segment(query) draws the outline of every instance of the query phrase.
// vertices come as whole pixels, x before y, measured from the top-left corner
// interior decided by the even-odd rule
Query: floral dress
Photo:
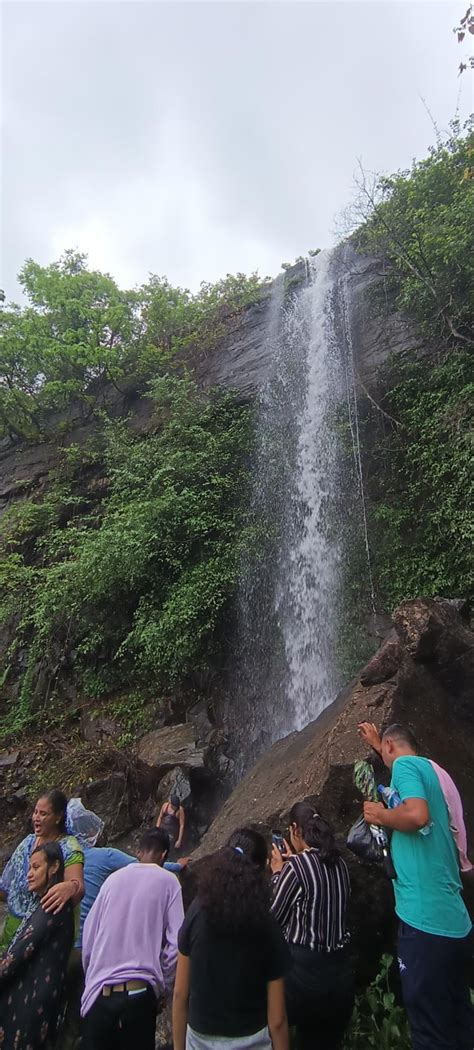
[[[30,834],[21,841],[8,861],[0,878],[0,889],[7,894],[8,913],[3,933],[0,939],[0,952],[5,951],[22,922],[28,915],[34,905],[31,894],[28,888],[27,875],[31,853],[35,847],[36,839],[34,834]],[[72,835],[63,835],[59,842],[64,860],[65,868],[75,863],[84,863],[84,855],[78,840]]]
[[[62,993],[67,964],[73,942],[74,932],[73,908],[70,900],[58,914],[46,913],[36,897],[36,908],[28,918],[24,919],[7,951],[0,958],[0,1050],[36,1050],[49,1046],[55,1035],[59,1013],[62,1007]]]

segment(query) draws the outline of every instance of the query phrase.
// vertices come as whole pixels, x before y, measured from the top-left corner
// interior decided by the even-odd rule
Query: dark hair
[[[51,789],[53,790],[45,791],[38,795],[38,800],[43,798],[47,800],[50,804],[54,814],[61,817],[61,819],[58,825],[58,829],[65,835],[66,831],[67,807],[68,800],[65,794],[60,789]]]
[[[58,862],[58,871],[52,877],[50,881],[51,885],[64,881],[64,877],[65,871],[63,854],[59,843],[55,842],[50,842],[38,846],[33,849],[31,856],[37,853],[42,853],[46,856],[48,870],[54,862]]]
[[[264,836],[251,828],[240,828],[233,832],[225,846],[210,857],[201,867],[198,876],[198,899],[209,923],[221,933],[232,936],[243,936],[251,940],[258,936],[269,919],[270,891],[267,873],[268,848]]]
[[[340,852],[336,844],[333,828],[311,805],[305,802],[298,802],[292,808],[289,815],[290,823],[295,823],[300,830],[306,844],[318,850],[319,859],[324,863],[330,865],[334,864],[338,859]]]
[[[289,819],[289,824],[295,824],[300,829],[312,818],[315,812],[315,806],[305,801],[301,801],[294,804],[290,810]]]
[[[171,804],[175,809],[179,809],[180,807],[180,800],[179,796],[174,793],[170,795],[170,799],[169,800]]]
[[[144,832],[140,839],[139,845],[139,849],[145,852],[150,852],[164,854],[168,854],[170,847],[170,838],[168,832],[162,828],[155,827]]]
[[[386,739],[389,738],[401,743],[408,745],[415,753],[419,753],[419,746],[415,736],[409,727],[398,723],[393,723],[384,730],[382,734],[382,739]]]

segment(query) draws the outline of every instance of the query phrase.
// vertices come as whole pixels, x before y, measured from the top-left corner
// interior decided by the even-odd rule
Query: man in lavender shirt
[[[158,1000],[172,993],[177,959],[177,936],[184,917],[180,884],[175,875],[165,870],[156,862],[132,864],[110,875],[103,885],[84,925],[82,950],[85,984],[80,1011],[84,1019],[83,1050],[154,1050]],[[168,849],[163,832],[163,859]]]

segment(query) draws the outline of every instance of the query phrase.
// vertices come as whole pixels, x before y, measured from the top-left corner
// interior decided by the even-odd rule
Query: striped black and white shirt
[[[273,877],[274,896],[271,910],[289,943],[321,951],[330,951],[343,947],[348,939],[345,924],[346,911],[350,893],[350,881],[347,866],[342,857],[338,857],[334,864],[329,865],[320,860],[316,849],[310,848],[291,856],[284,864],[282,871]]]

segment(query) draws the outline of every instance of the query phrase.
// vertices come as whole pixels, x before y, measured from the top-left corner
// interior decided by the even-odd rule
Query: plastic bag
[[[70,799],[67,805],[66,818],[67,833],[75,836],[83,847],[93,847],[98,839],[104,827],[104,821],[96,814],[84,807],[81,799],[76,797]]]
[[[350,830],[347,839],[347,846],[356,856],[365,861],[382,863],[383,859],[383,853],[381,845],[377,838],[373,834],[370,826],[365,820],[363,816],[360,816],[353,825]]]
[[[349,832],[347,840],[347,847],[357,856],[363,860],[382,864],[389,878],[393,879],[397,877],[391,856],[387,837],[384,829],[367,823],[362,815],[353,825]]]

